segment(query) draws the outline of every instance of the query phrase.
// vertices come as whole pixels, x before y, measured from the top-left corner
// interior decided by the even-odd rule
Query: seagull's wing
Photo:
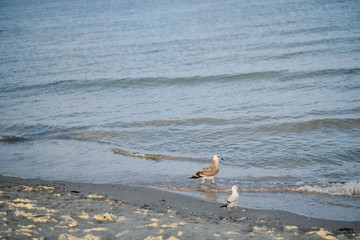
[[[218,173],[219,169],[217,166],[211,164],[211,165],[208,166],[204,168],[200,171],[199,170],[199,175],[202,176],[214,176]]]
[[[237,202],[239,197],[237,196],[239,195],[233,195],[229,196],[227,200],[227,204],[234,203],[232,202]]]
[[[235,203],[237,202],[238,198],[237,196],[232,195],[230,196],[229,196],[227,200],[225,205],[219,206],[222,207],[229,207],[230,204]]]

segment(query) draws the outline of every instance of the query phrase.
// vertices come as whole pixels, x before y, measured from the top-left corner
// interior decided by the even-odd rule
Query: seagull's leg
[[[202,178],[202,184],[204,184],[205,180],[204,182],[204,178]]]
[[[215,183],[214,178],[212,178],[213,182],[214,185]]]
[[[235,206],[236,211],[238,211],[238,209],[236,205]]]
[[[230,208],[232,207],[228,207],[228,212],[231,213],[231,212]]]

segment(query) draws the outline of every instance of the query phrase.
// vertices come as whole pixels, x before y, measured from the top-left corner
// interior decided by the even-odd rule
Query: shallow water
[[[324,198],[321,205],[328,208],[327,197],[358,202],[360,195],[360,33],[359,2],[354,0],[342,1],[193,1],[82,1],[19,1],[0,1],[0,173],[21,177],[143,185],[172,190],[201,192],[197,182],[185,179],[209,164],[214,153],[219,153],[225,160],[216,179],[218,188],[210,190],[221,197],[235,184],[241,187],[244,194],[268,193],[276,200],[293,193]],[[287,203],[293,202],[293,198],[285,199],[276,208],[287,209]],[[306,205],[308,200],[298,199],[298,205]],[[297,211],[306,214],[310,209]],[[335,218],[346,219],[341,214]],[[347,209],[339,204],[338,209]]]

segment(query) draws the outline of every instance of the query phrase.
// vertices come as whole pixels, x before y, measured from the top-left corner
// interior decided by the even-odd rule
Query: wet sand
[[[360,239],[360,222],[352,222],[338,221],[310,218],[282,211],[245,209],[240,206],[237,213],[234,209],[230,214],[216,202],[210,202],[176,193],[141,187],[106,184],[75,183],[60,181],[47,181],[36,179],[29,180],[4,176],[0,176],[0,239],[148,239],[280,239]]]

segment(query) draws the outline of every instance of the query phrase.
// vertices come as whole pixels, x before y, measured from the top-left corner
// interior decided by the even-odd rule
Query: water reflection
[[[217,194],[214,192],[201,192],[201,199],[205,200],[206,201],[217,201]]]

